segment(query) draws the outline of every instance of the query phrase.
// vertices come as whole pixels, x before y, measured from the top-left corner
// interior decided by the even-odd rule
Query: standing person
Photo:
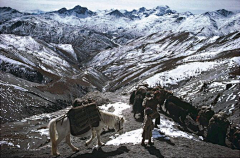
[[[158,125],[160,125],[160,115],[158,111],[159,105],[159,101],[161,97],[161,93],[159,91],[155,91],[157,92],[154,92],[154,96],[152,97],[150,93],[147,93],[147,94],[143,101],[142,105],[144,108],[148,108],[152,109],[153,113],[152,111],[151,118],[154,119],[155,119],[155,128],[158,128],[157,124]]]
[[[154,128],[154,126],[152,120],[151,115],[153,112],[153,110],[152,109],[148,107],[148,108],[145,109],[145,115],[143,125],[142,141],[141,145],[143,146],[147,145],[145,143],[145,139],[148,139],[148,143],[149,145],[153,145],[153,142],[151,142],[152,132],[152,131]]]

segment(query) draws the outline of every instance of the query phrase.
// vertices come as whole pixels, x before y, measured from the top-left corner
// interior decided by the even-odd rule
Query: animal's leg
[[[98,142],[98,146],[102,146],[105,145],[102,141],[101,143],[100,136],[100,131],[96,131],[97,135]]]
[[[54,143],[52,140],[52,155],[57,155],[55,156],[59,155],[60,155],[60,154],[57,149],[57,142],[55,141]]]
[[[75,147],[75,146],[71,144],[70,139],[70,132],[66,137],[66,142],[71,148],[74,152],[79,151],[79,149]]]
[[[95,131],[93,129],[92,132],[90,139],[86,141],[85,146],[88,146],[96,136]]]
[[[144,111],[142,109],[141,114],[140,116],[142,120],[144,117]]]
[[[134,118],[136,119],[135,115],[137,114],[134,112]]]
[[[53,155],[60,155],[60,153],[58,151],[57,147],[59,143],[63,140],[65,136],[60,134],[59,133],[58,131],[59,136],[58,134],[58,140],[57,138],[56,143],[55,141],[53,145],[52,143],[52,149]]]
[[[55,121],[51,121],[49,124],[49,133],[51,141],[52,146],[51,147],[51,154],[53,155],[57,155],[55,156],[60,155],[58,151],[57,152],[57,147],[56,132],[56,127],[55,129],[56,125],[56,122]]]

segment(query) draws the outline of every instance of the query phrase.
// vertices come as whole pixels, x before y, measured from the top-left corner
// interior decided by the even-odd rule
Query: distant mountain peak
[[[61,14],[66,12],[68,10],[65,8],[61,8],[61,9],[56,12],[59,12]]]
[[[166,14],[173,14],[177,12],[175,11],[170,9],[169,6],[165,5],[166,6],[158,6],[155,8],[156,12],[155,15],[160,16],[162,16]]]
[[[75,10],[83,8],[86,8],[84,7],[79,6],[81,5],[76,5],[73,9]]]
[[[189,11],[185,11],[187,12],[181,13],[187,16],[190,16],[194,14]]]
[[[21,13],[19,11],[10,7],[0,7],[0,12],[8,12],[17,13]]]
[[[147,10],[146,9],[145,7],[141,7],[139,10],[139,12],[143,12]]]
[[[231,11],[230,11],[223,9],[219,9],[219,10],[208,12],[203,13],[203,15],[212,16],[212,17],[221,16],[225,17],[235,14]]]
[[[89,11],[86,7],[82,7],[78,5],[76,6],[72,9],[68,10],[71,11],[73,11],[79,14],[84,14],[88,11]]]
[[[232,12],[224,9],[220,9],[220,10],[215,11],[222,15],[226,17],[229,15],[235,14]]]
[[[157,6],[156,9],[166,9],[170,7],[166,5],[161,5],[163,6]]]
[[[82,7],[79,5],[75,6],[74,8],[67,10],[66,8],[62,8],[59,10],[55,12],[52,13],[58,13],[64,16],[70,16],[68,15],[73,16],[71,15],[81,18],[85,18],[89,16],[95,15],[95,13],[89,10],[85,7]]]
[[[125,17],[125,15],[118,10],[117,9],[107,14],[109,15],[117,17]]]

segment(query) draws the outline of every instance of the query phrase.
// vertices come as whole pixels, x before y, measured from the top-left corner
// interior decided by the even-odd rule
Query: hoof
[[[102,148],[100,147],[102,146],[97,145],[93,147],[92,149],[93,151],[97,151]]]
[[[56,152],[58,153],[53,153],[52,155],[56,156],[60,156],[60,153]]]
[[[102,142],[97,145],[99,146],[105,146],[105,143],[102,143]]]
[[[79,150],[79,148],[77,148],[73,149],[74,152],[78,152]]]
[[[147,143],[151,146],[155,144],[152,142]]]

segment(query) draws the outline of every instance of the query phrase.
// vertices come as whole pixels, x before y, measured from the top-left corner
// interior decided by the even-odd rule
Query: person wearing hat
[[[151,115],[153,112],[154,111],[150,108],[148,106],[145,110],[145,115],[143,125],[142,141],[141,145],[144,146],[146,145],[145,142],[146,139],[148,139],[148,143],[149,145],[153,145],[153,142],[151,142],[152,132],[152,131],[154,128],[154,126],[152,120]]]

